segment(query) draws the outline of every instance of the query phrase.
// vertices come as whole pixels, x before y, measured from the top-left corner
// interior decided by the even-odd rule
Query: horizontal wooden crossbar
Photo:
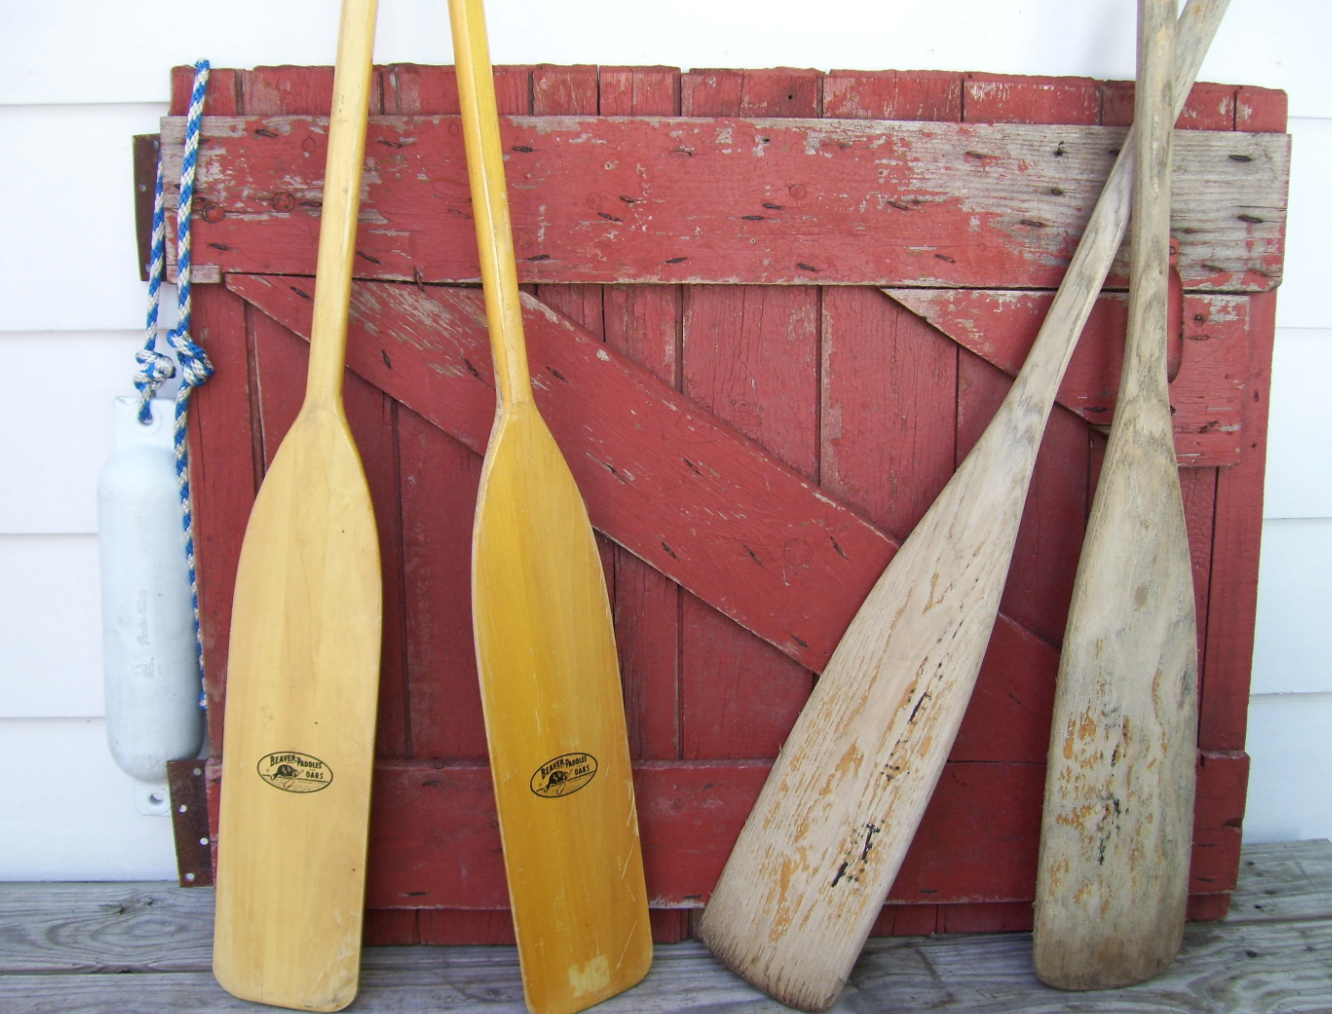
[[[415,908],[505,909],[508,903],[490,772],[486,763],[400,760],[376,764],[366,906],[373,909]],[[1039,834],[1039,805],[1044,783],[1044,763],[983,763],[951,760],[889,897],[889,904],[1024,901],[1032,896]],[[643,761],[634,764],[635,787],[650,905],[655,908],[702,908],[771,767],[768,760],[736,761]],[[1219,894],[1233,889],[1240,842],[1238,825],[1243,805],[1233,789],[1247,776],[1248,758],[1242,754],[1200,754],[1190,893],[1197,895]],[[209,763],[210,801],[219,799],[220,763]]]
[[[1057,286],[1125,135],[1118,127],[773,119],[589,117],[509,117],[502,123],[520,278],[523,282],[834,284],[944,287],[1053,288]],[[326,119],[306,116],[206,117],[199,163],[194,259],[201,277],[220,271],[313,275],[327,137]],[[357,277],[432,282],[475,282],[479,277],[459,120],[449,116],[372,116],[363,184]],[[1180,130],[1175,143],[1174,233],[1182,241],[1178,268],[1186,289],[1257,292],[1280,284],[1290,143],[1285,135]],[[161,123],[166,179],[178,179],[184,120],[176,116]],[[1109,281],[1124,286],[1127,264],[1121,257]]]

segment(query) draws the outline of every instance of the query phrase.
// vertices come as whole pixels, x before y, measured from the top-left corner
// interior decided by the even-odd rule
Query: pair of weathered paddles
[[[702,918],[702,937],[728,966],[781,1001],[811,1011],[834,1003],[894,879],[947,757],[974,685],[997,611],[1041,437],[1062,375],[1129,223],[1130,192],[1136,192],[1129,334],[1119,403],[1084,547],[1061,659],[1045,802],[1036,913],[1036,970],[1050,984],[1075,989],[1129,984],[1164,969],[1180,946],[1187,890],[1196,732],[1196,658],[1192,582],[1167,397],[1165,351],[1171,130],[1228,0],[1190,0],[1175,35],[1174,0],[1141,0],[1136,120],[1029,357],[995,419],[878,581],[843,637],[783,748]],[[352,1001],[358,982],[381,618],[378,546],[368,488],[342,407],[341,384],[369,91],[375,0],[344,0],[331,122],[306,400],[259,490],[241,553],[232,621],[218,862],[214,973],[234,995],[298,1009],[337,1010]],[[536,1014],[578,1011],[632,986],[648,972],[652,947],[613,631],[599,557],[579,492],[533,402],[522,331],[494,94],[480,0],[450,0],[467,155],[499,402],[481,481],[473,541],[473,623],[505,863],[527,1002]]]

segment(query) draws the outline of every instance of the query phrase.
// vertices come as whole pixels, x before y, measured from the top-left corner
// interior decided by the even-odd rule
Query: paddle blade
[[[901,865],[946,761],[973,689],[996,616],[1034,456],[1010,454],[1012,443],[985,435],[887,567],[848,628],[784,744],[730,856],[701,920],[701,936],[717,957],[738,974],[783,1003],[807,1011],[824,1011],[835,1002]]]
[[[473,620],[483,704],[510,896],[527,1003],[536,1014],[566,1014],[583,1009],[633,986],[648,972],[652,949],[623,706],[611,616],[598,552],[582,499],[549,431],[529,400],[503,411],[492,435],[482,475],[473,540]]]
[[[237,997],[297,1009],[332,1011],[347,1006],[357,990],[380,649],[382,599],[377,538],[368,486],[345,419],[336,411],[306,409],[286,436],[260,490],[247,527],[237,574],[228,669],[213,968],[218,981]]]
[[[1041,980],[1066,989],[1112,988],[1143,981],[1168,968],[1181,944],[1192,854],[1197,728],[1197,642],[1192,571],[1167,406],[1162,406],[1156,426],[1122,430],[1118,412],[1112,439],[1123,433],[1113,466],[1109,459],[1100,479],[1073,596],[1056,689],[1037,881],[1034,963]],[[1155,441],[1140,440],[1144,430],[1155,430]]]

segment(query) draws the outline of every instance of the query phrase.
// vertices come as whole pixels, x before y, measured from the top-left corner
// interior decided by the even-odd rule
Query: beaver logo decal
[[[595,756],[582,752],[560,755],[542,764],[532,776],[530,784],[532,793],[547,798],[555,798],[570,795],[587,785],[597,773],[598,765]]]
[[[292,751],[282,751],[268,754],[261,758],[257,766],[258,775],[269,784],[283,791],[295,793],[306,793],[319,791],[327,787],[333,781],[333,773],[326,763],[310,755]]]

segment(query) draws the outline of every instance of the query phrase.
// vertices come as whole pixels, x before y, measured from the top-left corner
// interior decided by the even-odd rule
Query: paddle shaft
[[[335,406],[341,412],[348,318],[370,92],[372,80],[372,58],[377,0],[344,0],[341,17],[318,248],[311,342],[305,403]]]
[[[484,14],[480,0],[449,0],[473,214],[475,218],[482,278],[501,413],[521,402],[531,402],[532,396],[522,319],[497,108]]]
[[[1128,334],[1115,418],[1091,513],[1065,633],[1052,722],[1036,894],[1034,956],[1037,973],[1048,984],[1067,989],[1108,989],[1142,981],[1168,968],[1182,941],[1191,854],[1197,717],[1197,639],[1191,560],[1176,460],[1167,379],[1168,284],[1174,0],[1139,0],[1139,74],[1135,99],[1136,155]]]
[[[932,793],[965,712],[993,627],[1041,437],[1062,376],[1127,227],[1134,156],[1132,139],[1125,143],[1028,359],[988,428],[885,571],[843,637],[788,738],[733,851],[702,920],[702,937],[727,965],[784,1003],[809,1010],[824,1010],[834,1002],[883,904]],[[1192,0],[1181,18],[1175,93],[1176,114],[1182,106],[1225,7],[1225,0]]]

